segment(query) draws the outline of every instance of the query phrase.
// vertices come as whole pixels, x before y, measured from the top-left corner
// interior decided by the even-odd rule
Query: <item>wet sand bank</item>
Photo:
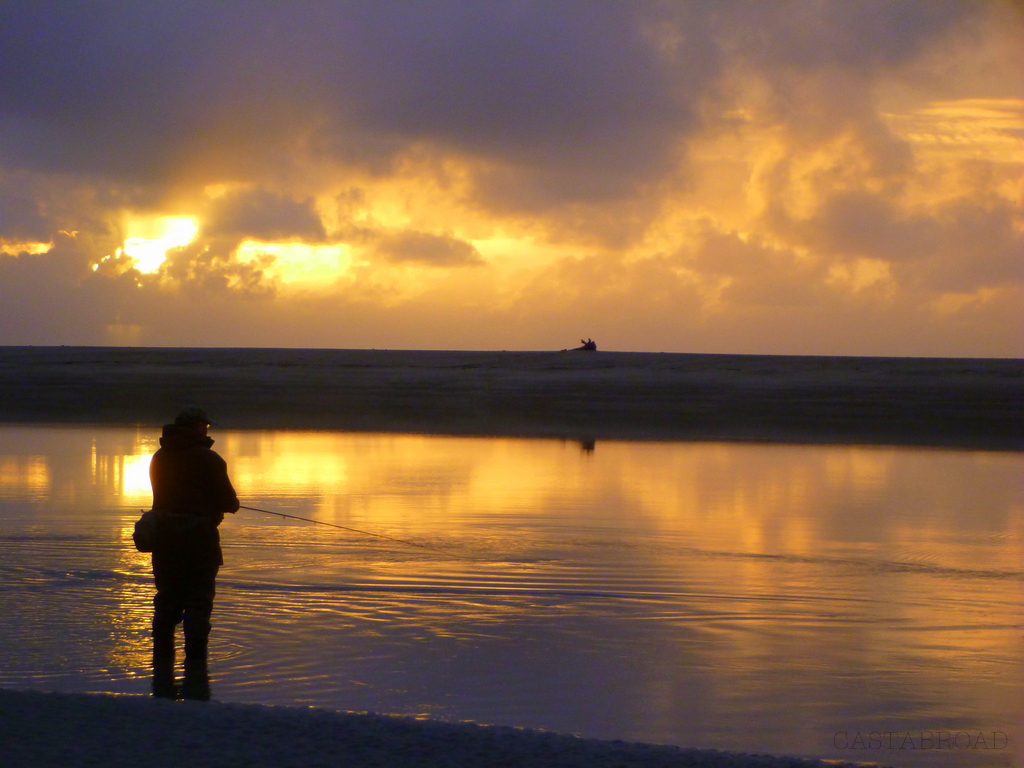
[[[506,727],[492,727],[310,709],[163,700],[132,696],[65,694],[0,690],[0,764],[7,768],[53,768],[145,766],[245,766],[249,768],[313,768],[317,766],[349,766],[399,768],[767,768],[839,768],[840,763],[583,739],[571,736]]]
[[[492,352],[359,350],[1,347],[0,352],[0,421],[33,423],[163,424],[183,405],[201,404],[224,429],[315,429],[493,435],[532,435],[587,439],[749,440],[789,442],[895,444],[1018,450],[1024,448],[1024,360],[997,359],[872,358],[586,352]]]

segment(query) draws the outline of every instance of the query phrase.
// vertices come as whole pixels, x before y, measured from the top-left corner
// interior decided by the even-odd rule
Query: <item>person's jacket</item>
[[[239,510],[239,501],[228,476],[226,462],[211,447],[214,441],[208,437],[197,434],[193,429],[170,424],[164,426],[159,448],[154,455],[150,465],[154,510],[200,516],[218,525],[225,514]]]

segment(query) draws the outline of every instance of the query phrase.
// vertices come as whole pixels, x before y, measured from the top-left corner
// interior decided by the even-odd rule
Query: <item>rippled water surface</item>
[[[215,436],[245,505],[389,536],[392,540],[244,510],[222,525],[226,564],[219,580],[211,652],[213,697],[220,700],[321,706],[545,728],[589,736],[910,765],[1020,765],[1024,659],[1024,463],[1020,454],[834,446],[600,442],[304,432],[228,432]],[[130,528],[150,499],[147,470],[158,433],[131,429],[3,426],[0,437],[0,685],[78,691],[149,692],[148,621],[152,591],[148,558],[131,547]],[[942,733],[970,735],[971,748],[939,749]]]

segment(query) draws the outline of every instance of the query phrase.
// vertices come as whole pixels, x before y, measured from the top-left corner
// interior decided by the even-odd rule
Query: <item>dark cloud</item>
[[[362,82],[358,119],[374,131],[433,140],[470,154],[501,158],[528,167],[556,166],[570,171],[590,162],[621,174],[638,165],[645,167],[665,149],[665,141],[688,124],[687,104],[676,97],[674,73],[642,33],[643,12],[637,4],[569,3],[539,5],[531,3],[443,3],[424,6],[396,6],[370,19],[355,42],[359,58],[374,75]],[[714,73],[715,61],[696,61],[705,78]]]
[[[766,4],[757,0],[744,1],[724,4],[718,17],[727,29],[731,52],[754,62],[760,67],[786,67],[802,71],[835,68],[866,71],[892,67],[911,60],[921,53],[922,48],[966,19],[977,17],[985,11],[983,3],[965,3],[960,0],[860,0],[854,2],[820,2],[816,0],[785,0]]]
[[[847,258],[868,257],[888,260],[919,259],[935,252],[940,243],[941,234],[936,219],[932,216],[902,214],[896,204],[880,195],[864,191],[837,194],[823,201],[814,216],[804,221],[791,221],[787,224],[801,242],[819,252],[824,252]]]
[[[189,177],[205,182],[229,177],[257,181],[287,169],[299,151],[387,173],[393,160],[411,146],[426,143],[484,163],[480,182],[493,206],[527,209],[537,193],[549,203],[627,196],[671,166],[679,138],[700,127],[697,116],[729,56],[767,73],[778,67],[812,72],[823,68],[859,70],[904,60],[971,10],[962,3],[943,0],[857,3],[714,1],[600,3],[455,0],[393,4],[358,0],[341,4],[259,2],[147,2],[64,3],[15,0],[0,5],[0,128],[4,136],[0,166],[77,173],[147,183]]]
[[[230,295],[264,299],[274,298],[278,286],[268,277],[265,271],[275,260],[268,254],[251,261],[240,261],[236,255],[237,240],[215,241],[197,241],[197,242],[169,250],[163,263],[155,274],[142,277],[140,284],[148,288],[166,287],[175,292],[204,296]]]
[[[5,139],[4,165],[51,171],[130,179],[166,176],[183,147],[200,109],[189,109],[192,93],[207,90],[202,77],[204,46],[196,45],[195,28],[203,28],[201,19],[190,20],[188,5],[113,3],[63,3],[43,1],[0,4],[0,45],[5,53],[0,59],[0,123]]]
[[[480,265],[484,263],[479,251],[472,244],[449,235],[438,235],[414,231],[403,231],[382,235],[374,244],[372,249],[375,254],[389,261],[417,263],[432,266],[465,266]]]
[[[1024,232],[1019,208],[1002,199],[986,200],[957,200],[942,206],[931,221],[931,230],[924,239],[936,242],[935,250],[916,262],[896,261],[896,274],[911,284],[921,284],[927,288],[940,291],[967,292],[1011,284],[1024,285]]]
[[[98,251],[113,252],[117,242],[99,241],[85,233],[76,237],[57,232],[53,248],[48,253],[36,254],[0,255],[0,337],[8,343],[30,344],[51,343],[57,337],[65,343],[94,344],[104,338],[104,329],[134,302],[137,287],[126,262],[98,273],[92,269],[92,254]]]
[[[265,160],[297,136],[316,134],[317,146],[357,160],[361,151],[391,154],[411,141],[433,141],[476,155],[507,157],[524,164],[601,162],[617,165],[621,174],[657,155],[681,116],[668,73],[638,27],[638,4],[440,2],[397,5],[365,2],[338,4],[111,2],[102,4],[13,2],[0,7],[0,99],[0,122],[7,138],[4,163],[136,178],[167,177],[194,151],[216,146],[229,155],[239,146]]]
[[[100,190],[65,176],[48,176],[24,171],[4,172],[0,169],[0,239],[15,242],[49,242],[59,230],[86,230],[101,237],[113,234],[108,223],[108,210],[125,204],[125,197],[120,190],[106,188]]]
[[[7,179],[0,178],[0,241],[7,240],[18,242],[33,241],[47,241],[51,234],[52,228],[48,219],[44,214],[42,203],[31,191],[11,182]]]
[[[956,199],[926,211],[910,210],[880,194],[861,191],[834,195],[823,202],[812,217],[784,222],[782,229],[799,243],[815,251],[842,259],[869,258],[893,264],[895,274],[904,284],[940,291],[969,291],[1016,281],[1024,281],[1024,235],[1018,222],[1021,212],[1003,198]]]
[[[218,237],[233,237],[239,240],[249,238],[266,241],[283,240],[298,240],[311,243],[322,242],[326,239],[326,233],[311,197],[298,201],[282,194],[267,190],[246,190],[228,193],[212,202],[204,218],[203,236]]]

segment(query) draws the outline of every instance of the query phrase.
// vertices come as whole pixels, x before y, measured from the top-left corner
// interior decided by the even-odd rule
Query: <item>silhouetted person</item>
[[[209,698],[206,662],[217,571],[223,563],[218,527],[225,513],[237,512],[239,501],[228,476],[226,462],[210,448],[214,441],[206,435],[211,422],[200,408],[188,408],[179,413],[174,422],[164,426],[159,449],[153,456],[150,467],[154,510],[157,514],[157,536],[153,545],[152,560],[156,589],[152,629],[154,668],[153,691],[155,695],[173,695],[174,639],[177,624],[183,622],[185,639],[185,692],[191,698]]]

